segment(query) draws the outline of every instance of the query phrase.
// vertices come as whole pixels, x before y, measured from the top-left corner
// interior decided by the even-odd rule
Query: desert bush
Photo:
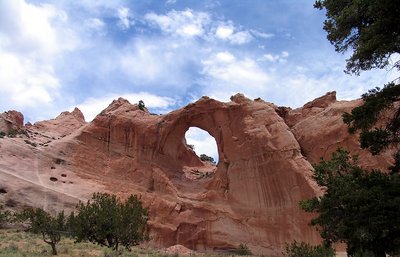
[[[201,153],[200,158],[202,161],[207,161],[212,163],[215,164],[215,162],[213,158],[209,156],[205,155],[207,154],[202,154]]]
[[[295,241],[290,244],[287,244],[285,248],[285,252],[282,253],[286,257],[334,257],[335,255],[335,251],[329,246],[323,245],[319,245],[313,246],[308,244],[304,242],[299,242]]]
[[[2,228],[5,224],[5,223],[9,222],[11,217],[11,213],[8,211],[3,209],[5,208],[1,205],[0,206],[0,228]]]
[[[147,227],[148,213],[147,209],[143,207],[141,202],[137,196],[132,195],[123,203],[117,196],[104,193],[95,193],[92,197],[86,204],[81,202],[77,206],[77,214],[72,213],[68,222],[73,235],[77,242],[85,240],[117,250],[120,244],[129,250],[133,246],[137,245],[147,239]]]
[[[238,255],[252,255],[252,253],[246,244],[240,244],[238,249],[237,249],[235,253]]]
[[[29,230],[30,232],[41,235],[44,242],[50,245],[52,249],[52,254],[57,255],[56,245],[60,242],[61,238],[61,233],[66,230],[66,220],[63,211],[59,213],[54,217],[42,209],[38,208],[27,208],[20,213],[16,214],[16,220],[23,222],[26,221],[28,222]]]

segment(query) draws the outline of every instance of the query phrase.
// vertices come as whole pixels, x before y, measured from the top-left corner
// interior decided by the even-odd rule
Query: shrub
[[[215,164],[215,162],[213,158],[209,156],[208,156],[205,154],[201,154],[200,157],[201,160],[204,161],[210,162],[214,164]]]
[[[236,252],[237,255],[252,255],[252,253],[246,244],[240,244],[239,247]]]
[[[129,251],[131,247],[137,245],[147,239],[147,227],[148,213],[147,209],[142,207],[142,203],[137,196],[131,195],[126,202],[122,202],[116,196],[105,193],[95,193],[89,201],[85,204],[81,202],[77,205],[77,214],[72,213],[68,223],[77,242],[85,240],[104,246],[118,250],[119,245],[125,246]]]
[[[29,231],[36,234],[41,234],[44,242],[48,244],[52,247],[52,254],[57,255],[56,243],[57,244],[61,241],[61,233],[66,230],[66,220],[63,211],[59,213],[56,217],[53,217],[48,213],[42,209],[38,208],[27,208],[20,213],[15,216],[18,221],[29,221]]]
[[[4,211],[4,208],[1,204],[0,206],[0,228],[4,226],[4,224],[10,221],[10,218],[11,214],[8,210]]]
[[[11,129],[8,133],[7,137],[8,136],[10,138],[15,138],[18,133],[19,132],[15,129]]]
[[[143,111],[145,111],[145,105],[143,101],[141,100],[139,100],[138,105],[139,109]]]
[[[285,252],[282,253],[286,257],[333,257],[335,256],[335,252],[330,246],[324,245],[320,245],[312,246],[304,242],[299,242],[295,241],[290,244],[287,244],[285,248]]]

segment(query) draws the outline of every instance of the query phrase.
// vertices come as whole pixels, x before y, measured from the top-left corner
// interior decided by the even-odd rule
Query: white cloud
[[[114,69],[119,69],[124,76],[126,80],[132,84],[136,84],[140,83],[141,87],[149,85],[155,86],[159,89],[166,88],[170,90],[181,90],[190,86],[191,81],[190,74],[185,72],[190,62],[195,61],[199,51],[194,43],[181,43],[175,40],[162,38],[152,39],[140,39],[132,41],[129,47],[117,50],[113,55],[111,66]]]
[[[147,108],[153,108],[162,111],[168,111],[168,108],[176,104],[176,100],[169,97],[159,96],[145,92],[141,92],[136,94],[121,94],[123,95],[115,94],[110,94],[104,97],[98,98],[90,98],[86,99],[83,103],[77,105],[84,115],[86,121],[90,121],[110,104],[112,101],[121,97],[127,100],[132,104],[136,104],[139,100],[143,100]],[[74,108],[70,108],[71,110]]]
[[[178,1],[176,0],[167,0],[166,3],[167,4],[174,4]]]
[[[233,44],[237,44],[239,45],[244,44],[249,42],[253,39],[252,38],[251,34],[247,31],[237,31],[238,29],[234,27],[233,23],[232,22],[228,22],[228,23],[218,25],[215,31],[215,37],[219,39],[228,41]]]
[[[244,92],[253,96],[255,92],[260,95],[267,86],[270,79],[269,75],[253,60],[249,58],[237,59],[232,53],[226,52],[220,52],[203,61],[203,69],[202,74],[206,77],[202,84],[206,88],[205,90],[209,95],[217,99],[225,101],[232,95],[238,92]]]
[[[201,154],[205,154],[214,158],[215,161],[218,161],[218,152],[217,145],[215,140],[209,133],[205,131],[195,127],[191,127],[186,133],[185,135],[186,141],[187,144],[194,145],[194,150],[199,157]]]
[[[288,56],[289,58],[289,53],[286,51],[284,51],[280,53],[282,54],[275,55],[268,53],[269,54],[265,54],[260,58],[258,59],[261,61],[266,61],[273,62],[286,63]]]
[[[221,39],[228,39],[233,33],[233,28],[230,24],[229,26],[221,25],[222,26],[218,26],[216,30],[216,36]]]
[[[89,30],[100,31],[104,30],[105,24],[101,19],[95,18],[91,18],[86,20],[85,25]]]
[[[183,11],[177,11],[173,10],[165,15],[158,15],[154,13],[149,13],[145,15],[145,19],[152,24],[158,26],[163,32],[187,38],[190,38],[204,35],[205,31],[205,27],[210,23],[210,17],[208,13],[202,12],[195,12],[189,9]]]
[[[48,105],[58,96],[60,87],[60,81],[54,69],[55,63],[55,59],[64,52],[73,50],[79,45],[79,41],[76,35],[68,26],[69,17],[65,12],[49,4],[35,5],[27,3],[22,0],[17,0],[13,1],[0,1],[0,96],[2,105],[12,106],[12,108],[18,108],[31,107],[37,105]]]
[[[254,36],[266,39],[274,37],[274,34],[270,33],[267,33],[256,30],[251,29],[250,31],[253,36],[254,34]]]
[[[0,92],[2,96],[7,96],[6,99],[2,99],[2,101],[11,102],[16,108],[31,107],[37,104],[49,104],[53,99],[53,95],[59,86],[59,82],[53,71],[52,67],[46,64],[37,63],[29,58],[3,52],[0,50]]]
[[[129,29],[134,23],[134,22],[131,18],[129,12],[130,14],[130,12],[129,8],[125,7],[119,7],[117,11],[119,20],[120,18],[119,25],[124,29]]]
[[[228,52],[220,52],[216,54],[216,58],[215,59],[219,61],[227,63],[231,63],[235,61],[236,58],[230,53]]]

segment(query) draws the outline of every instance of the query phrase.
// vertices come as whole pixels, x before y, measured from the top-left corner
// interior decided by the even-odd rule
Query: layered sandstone
[[[245,243],[254,253],[267,254],[280,254],[285,244],[294,240],[316,243],[321,239],[313,228],[308,227],[310,216],[299,209],[298,201],[322,193],[311,178],[312,164],[322,156],[327,158],[339,145],[359,154],[367,167],[380,167],[390,162],[389,156],[373,157],[359,148],[357,136],[348,134],[347,127],[341,120],[342,113],[350,110],[362,102],[358,101],[337,101],[333,91],[295,110],[276,106],[259,99],[253,101],[239,94],[232,97],[230,102],[224,103],[205,97],[192,104],[164,115],[153,115],[122,98],[115,100],[90,123],[85,123],[83,116],[79,110],[64,113],[53,120],[37,123],[26,129],[27,133],[18,138],[0,139],[0,186],[7,186],[7,193],[0,196],[0,200],[18,199],[17,207],[25,203],[54,210],[65,208],[73,209],[73,204],[89,197],[92,192],[105,191],[117,194],[123,198],[132,193],[141,195],[143,201],[150,211],[151,245],[159,247],[182,245],[193,250],[231,250]],[[218,147],[219,161],[216,166],[201,161],[185,142],[185,132],[191,127],[197,127],[206,131],[215,138]],[[35,199],[38,195],[44,195],[47,204]],[[26,144],[26,140],[38,142],[37,146]],[[21,196],[16,192],[28,192]]]

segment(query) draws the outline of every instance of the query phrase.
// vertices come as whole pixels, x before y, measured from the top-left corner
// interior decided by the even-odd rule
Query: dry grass
[[[40,235],[33,234],[22,231],[18,231],[14,229],[0,229],[0,257],[41,257],[52,256],[51,251],[51,247],[43,241]],[[178,257],[178,254],[168,254],[164,252],[153,250],[135,248],[130,252],[126,250],[121,250],[118,254],[111,250],[88,242],[86,243],[75,243],[72,239],[64,237],[57,246],[58,256],[61,257]],[[207,254],[198,253],[190,255],[190,257],[227,257],[233,255],[221,254]]]

